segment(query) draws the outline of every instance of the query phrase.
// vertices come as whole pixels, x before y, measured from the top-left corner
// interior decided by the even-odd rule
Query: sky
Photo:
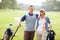
[[[20,3],[32,5],[37,5],[41,6],[43,2],[46,2],[46,0],[17,0],[17,3]]]
[[[1,0],[0,0],[1,3],[3,1]]]

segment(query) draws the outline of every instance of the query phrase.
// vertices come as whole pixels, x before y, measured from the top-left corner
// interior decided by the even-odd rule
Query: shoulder
[[[28,13],[24,15],[25,17],[29,15]]]
[[[23,17],[26,17],[26,15],[23,15]]]
[[[35,18],[38,18],[38,14],[33,14],[37,17]]]
[[[50,18],[47,16],[45,16],[45,18]]]
[[[39,15],[37,13],[33,13],[33,15]]]
[[[47,16],[44,17],[47,19],[49,19],[49,17]]]
[[[28,14],[26,14],[22,16],[22,19],[25,19],[27,15]]]
[[[50,24],[51,22],[49,18],[50,17],[46,17],[46,21]]]
[[[34,14],[37,16],[38,16],[38,14]]]

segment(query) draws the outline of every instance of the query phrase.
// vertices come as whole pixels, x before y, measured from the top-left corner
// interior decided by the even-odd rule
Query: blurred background
[[[27,9],[29,5],[34,5],[34,6],[36,10],[40,10],[42,8],[46,10],[47,11],[60,11],[60,0],[0,0],[0,9],[14,9],[21,10],[22,9],[26,10]]]
[[[4,33],[7,28],[8,28],[10,23],[12,23],[13,27],[12,28],[13,32],[15,32],[17,24],[18,24],[18,21],[16,20],[18,20],[24,15],[27,13],[28,13],[28,9],[29,5],[33,5],[34,7],[34,13],[38,13],[39,14],[40,9],[45,9],[46,11],[46,17],[47,15],[50,19],[52,23],[52,27],[54,28],[52,28],[56,33],[55,39],[58,40],[60,40],[60,0],[0,0],[0,40],[4,35]],[[16,35],[13,40],[24,40],[24,32],[25,22],[23,22],[22,25],[21,29],[20,27],[17,33],[16,34]],[[38,40],[37,39],[35,34],[34,40]]]

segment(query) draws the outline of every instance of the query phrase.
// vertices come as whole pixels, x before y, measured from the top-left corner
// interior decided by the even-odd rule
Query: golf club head
[[[11,27],[13,26],[11,22],[9,25],[9,28],[13,28]]]
[[[9,25],[12,26],[12,24]]]

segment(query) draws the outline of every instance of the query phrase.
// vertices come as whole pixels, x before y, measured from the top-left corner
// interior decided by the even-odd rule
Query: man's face
[[[29,12],[32,13],[33,13],[33,9],[34,11],[33,7],[29,7]]]

